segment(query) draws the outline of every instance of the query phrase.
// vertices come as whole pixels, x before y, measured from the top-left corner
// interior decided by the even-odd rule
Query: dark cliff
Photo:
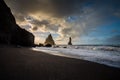
[[[20,28],[16,23],[15,19],[11,12],[10,8],[5,4],[4,0],[0,0],[0,43],[3,44],[11,44],[25,46],[30,46],[34,45],[34,35],[33,34],[29,32],[24,29]]]

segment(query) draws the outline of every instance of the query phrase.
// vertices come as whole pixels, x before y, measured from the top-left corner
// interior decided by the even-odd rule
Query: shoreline
[[[45,80],[119,80],[120,78],[119,73],[120,75],[120,69],[118,68],[109,67],[101,64],[96,63],[83,60],[79,59],[69,58],[58,56],[52,55],[42,52],[34,51],[29,48],[23,48],[9,47],[5,47],[1,48],[0,46],[0,71],[1,79],[3,78],[9,80]]]
[[[105,65],[111,67],[120,68],[120,62],[119,64],[120,58],[120,56],[119,52],[104,51],[96,50],[86,49],[76,48],[78,49],[74,48],[58,48],[60,47],[56,48],[52,48],[40,47],[36,47],[31,49],[35,51],[40,51],[45,52],[52,55],[71,58],[79,59],[82,60],[80,59],[87,61],[94,62],[96,63]],[[114,52],[114,56],[113,54]]]

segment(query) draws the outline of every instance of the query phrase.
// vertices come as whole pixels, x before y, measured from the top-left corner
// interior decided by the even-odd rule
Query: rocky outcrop
[[[11,37],[12,33],[12,32],[15,28],[14,24],[16,24],[15,21],[15,19],[10,11],[10,10],[7,6],[3,0],[0,0],[0,43],[4,43],[9,44],[10,42]]]
[[[33,46],[34,44],[34,35],[33,37],[32,33],[28,32],[24,29],[22,29],[18,26],[14,32],[15,34],[12,35],[12,38],[11,43],[14,44],[18,44],[24,46]]]
[[[49,34],[45,41],[44,45],[47,47],[52,47],[50,46],[55,45],[55,43],[53,39],[51,34]]]
[[[0,0],[0,43],[5,44],[12,44],[24,46],[32,46],[34,43],[34,35],[29,32],[25,30],[20,28],[16,23],[15,19],[11,12],[10,8],[8,7],[7,6],[4,1],[5,0]]]
[[[70,36],[69,39],[68,45],[72,45],[72,38]]]

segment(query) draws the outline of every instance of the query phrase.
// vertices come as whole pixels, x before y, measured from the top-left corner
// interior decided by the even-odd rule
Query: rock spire
[[[72,38],[70,36],[69,39],[68,45],[72,45]]]
[[[51,34],[49,34],[45,41],[44,45],[46,46],[50,46],[55,45],[55,43],[53,39]]]

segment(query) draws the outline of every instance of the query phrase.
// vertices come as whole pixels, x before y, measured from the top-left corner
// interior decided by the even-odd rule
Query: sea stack
[[[53,39],[51,34],[49,34],[45,41],[44,45],[47,47],[52,47],[50,46],[55,45],[55,43]]]
[[[68,45],[72,45],[72,38],[70,36],[69,39]]]

